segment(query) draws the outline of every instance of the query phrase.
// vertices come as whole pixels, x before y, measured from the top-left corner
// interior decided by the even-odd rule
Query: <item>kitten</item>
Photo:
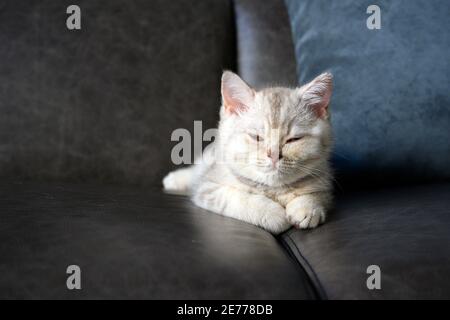
[[[292,89],[277,87],[255,91],[237,75],[226,70],[222,76],[222,102],[218,134],[214,142],[207,147],[199,164],[171,172],[163,179],[164,189],[191,193],[194,204],[213,212],[248,222],[263,228],[274,234],[278,234],[293,226],[300,228],[314,228],[325,221],[326,213],[331,205],[332,177],[328,162],[332,144],[331,129],[328,110],[332,89],[332,75],[328,73],[322,74],[309,83],[299,88]]]

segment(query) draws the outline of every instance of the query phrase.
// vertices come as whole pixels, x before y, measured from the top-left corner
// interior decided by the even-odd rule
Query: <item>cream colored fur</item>
[[[293,89],[283,88],[269,88],[258,91],[253,90],[234,73],[225,72],[222,77],[222,93],[223,103],[220,113],[219,133],[214,142],[208,146],[198,164],[171,172],[163,179],[164,189],[190,194],[195,204],[213,212],[248,222],[263,228],[275,234],[279,234],[292,226],[299,228],[314,228],[325,221],[327,211],[331,205],[332,176],[328,163],[332,143],[331,130],[327,109],[332,91],[332,77],[329,73],[321,75],[305,86]]]

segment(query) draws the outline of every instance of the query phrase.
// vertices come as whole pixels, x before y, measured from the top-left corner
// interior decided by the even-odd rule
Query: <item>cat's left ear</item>
[[[329,105],[333,87],[333,77],[331,73],[323,73],[317,77],[309,83],[303,86],[299,90],[301,91],[303,103],[314,111],[318,117],[322,118],[326,118],[328,114],[328,105]]]
[[[234,73],[229,71],[225,71],[222,76],[221,90],[223,102],[224,107],[227,113],[232,114],[238,114],[245,111],[253,104],[255,93],[255,91],[241,79],[238,75]]]

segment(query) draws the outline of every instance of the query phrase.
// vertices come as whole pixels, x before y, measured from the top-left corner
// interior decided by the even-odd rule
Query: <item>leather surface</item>
[[[74,1],[19,1],[7,0],[0,3],[0,176],[18,177],[45,180],[96,181],[145,185],[160,185],[161,178],[171,167],[170,151],[177,142],[170,142],[171,132],[178,128],[185,128],[193,132],[193,120],[202,120],[204,128],[215,127],[220,105],[220,80],[222,69],[235,69],[235,48],[233,10],[229,0],[175,0],[133,0],[131,4],[116,0],[82,0],[75,2],[81,9],[81,31],[71,31],[66,28],[66,9]]]
[[[337,197],[336,210],[329,215],[327,223],[316,229],[308,231],[292,230],[283,235],[283,242],[295,255],[314,281],[315,285],[322,288],[321,293],[322,298],[339,299],[450,299],[450,278],[448,274],[450,266],[450,183],[418,186],[388,188],[363,192],[350,192]],[[381,270],[381,290],[368,290],[366,282],[369,275],[366,271],[369,265],[378,265]]]
[[[316,297],[305,274],[288,255],[272,235],[254,226],[208,212],[193,206],[185,197],[161,193],[157,191],[83,184],[59,184],[21,183],[0,183],[0,298],[59,298],[69,299],[88,298],[223,299],[307,299]],[[69,291],[66,287],[66,267],[73,264],[79,265],[81,269],[81,291]]]
[[[296,63],[292,35],[286,8],[283,0],[235,0],[234,4],[236,24],[236,29],[238,61],[238,69],[241,76],[245,80],[250,84],[257,88],[276,85],[293,86],[297,86],[296,75]]]

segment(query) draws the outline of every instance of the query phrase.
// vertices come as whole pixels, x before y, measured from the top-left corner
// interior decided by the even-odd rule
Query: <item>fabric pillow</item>
[[[430,1],[423,0],[369,1],[341,0],[337,1],[315,0],[285,0],[292,25],[298,69],[298,80],[302,85],[324,71],[333,72],[335,79],[335,87],[330,107],[335,136],[334,164],[338,172],[393,173],[416,178],[450,178],[450,2],[446,0]],[[372,4],[378,5],[381,13],[381,29],[369,29],[365,21],[372,15],[365,10]]]

